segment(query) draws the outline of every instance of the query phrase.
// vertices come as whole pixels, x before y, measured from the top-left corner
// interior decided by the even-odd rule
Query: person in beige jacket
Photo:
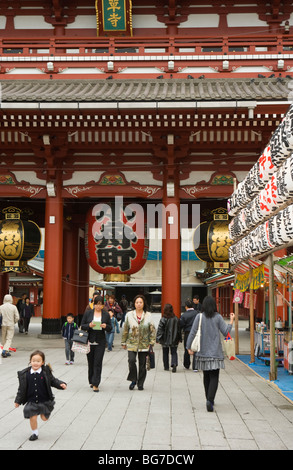
[[[129,373],[127,378],[131,383],[128,389],[133,390],[136,384],[139,390],[143,390],[143,387],[146,376],[146,358],[149,352],[149,347],[154,345],[156,341],[156,330],[150,312],[148,312],[145,299],[143,295],[137,295],[134,299],[133,303],[135,308],[127,313],[124,325],[121,341],[122,348],[128,350],[128,357]],[[136,361],[138,355],[138,369],[137,371]]]
[[[19,319],[19,315],[18,310],[14,304],[13,306],[13,299],[10,294],[6,294],[4,297],[3,303],[0,307],[0,315],[2,318],[2,344],[3,348],[2,353],[2,357],[6,358],[6,357],[10,356],[9,350],[14,334],[15,325]]]

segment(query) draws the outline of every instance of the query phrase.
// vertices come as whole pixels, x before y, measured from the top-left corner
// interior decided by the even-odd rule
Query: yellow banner
[[[254,290],[256,290],[262,286],[260,285],[263,285],[265,281],[264,270],[264,264],[263,264],[258,267],[254,269],[253,268],[252,275],[253,273],[252,278],[251,288]]]
[[[238,289],[242,292],[244,292],[249,289],[257,290],[259,288],[263,285],[265,281],[264,270],[264,266],[263,264],[252,270],[252,279],[251,284],[249,283],[250,275],[249,271],[243,274],[237,274],[237,278],[235,280],[234,285],[234,289]]]

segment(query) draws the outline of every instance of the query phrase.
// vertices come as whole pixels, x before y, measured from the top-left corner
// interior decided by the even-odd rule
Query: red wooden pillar
[[[44,261],[43,302],[42,334],[51,335],[60,334],[61,326],[61,300],[62,284],[63,230],[63,201],[61,195],[61,182],[57,180],[55,188],[55,196],[47,196],[46,200],[45,219],[45,254]]]
[[[9,273],[7,272],[3,273],[1,273],[0,278],[0,306],[3,302],[4,296],[9,293]]]
[[[89,269],[89,265],[86,258],[85,249],[84,236],[80,236],[79,241],[79,277],[78,300],[78,307],[79,323],[81,322],[82,316],[89,302],[89,274],[90,270]]]
[[[68,313],[72,313],[76,317],[78,313],[78,253],[79,249],[78,228],[79,227],[71,225],[65,228],[63,238],[63,266],[62,287],[61,316],[65,317]]]
[[[181,310],[181,247],[180,224],[180,205],[178,180],[168,181],[167,177],[164,182],[162,221],[162,302],[162,311],[166,303],[172,304],[175,314],[180,318]],[[165,225],[165,234],[164,232]]]

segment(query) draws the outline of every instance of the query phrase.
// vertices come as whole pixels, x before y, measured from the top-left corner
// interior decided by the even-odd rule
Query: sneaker
[[[68,359],[65,363],[65,365],[69,365],[70,363],[70,361]]]
[[[74,361],[70,361],[71,366],[73,363],[74,365]]]

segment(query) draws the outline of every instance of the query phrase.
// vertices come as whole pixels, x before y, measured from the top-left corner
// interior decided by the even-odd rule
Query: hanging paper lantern
[[[41,243],[41,232],[36,223],[30,220],[26,220],[26,212],[14,207],[8,207],[1,212],[5,215],[5,219],[0,221],[0,264],[2,272],[14,271],[15,272],[29,272],[27,262],[35,257],[39,251]]]
[[[286,158],[292,153],[293,147],[293,109],[292,104],[289,109],[281,123],[277,128],[270,140],[271,149],[271,153],[272,163],[278,167],[279,167]]]
[[[265,216],[270,215],[272,211],[276,209],[278,207],[277,200],[277,191],[276,178],[274,174],[271,179],[266,185],[264,189],[260,192],[259,197],[260,209],[264,217]]]
[[[142,269],[148,257],[149,243],[147,236],[144,212],[142,207],[135,204],[122,207],[120,204],[98,204],[86,214],[86,233],[85,240],[86,254],[88,262],[93,269],[98,272],[104,274],[104,280],[123,281],[129,280],[130,275]]]
[[[272,175],[276,170],[275,166],[272,162],[271,153],[271,149],[270,145],[268,145],[263,152],[258,161],[258,173],[259,175],[257,183],[258,185],[258,189],[260,189],[264,187],[264,186],[269,180]]]

